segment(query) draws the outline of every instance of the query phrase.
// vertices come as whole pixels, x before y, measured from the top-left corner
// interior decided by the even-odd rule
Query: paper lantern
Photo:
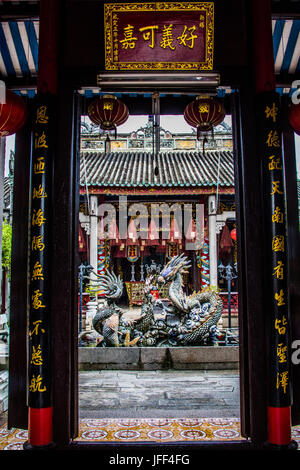
[[[152,246],[150,245],[155,246],[159,245],[159,234],[154,219],[151,219],[148,230],[148,234],[146,242],[147,245]]]
[[[27,108],[25,103],[21,97],[15,93],[7,89],[6,90],[6,104],[0,103],[0,137],[5,137],[11,135],[15,133],[22,128],[26,121],[27,117]]]
[[[113,246],[120,246],[120,245],[125,242],[121,240],[115,217],[110,222],[108,232],[108,237],[110,241],[110,245]]]
[[[289,109],[288,116],[289,121],[294,131],[297,135],[300,135],[300,103],[298,104],[292,104]]]
[[[181,243],[182,239],[181,229],[179,227],[176,218],[173,218],[171,224],[169,236],[169,240],[168,238],[169,243]]]
[[[96,99],[89,105],[88,110],[88,115],[93,123],[99,125],[102,130],[115,130],[115,137],[116,135],[116,130],[118,126],[126,122],[128,118],[129,114],[127,106],[123,102],[119,100],[113,95],[102,95],[104,96]]]
[[[194,219],[191,217],[188,228],[187,232],[186,237],[185,236],[187,242],[194,243],[196,239],[197,233],[196,229],[196,225]]]
[[[197,138],[200,139],[201,133],[210,131],[224,120],[226,114],[225,109],[222,102],[212,97],[204,96],[198,96],[196,99],[187,105],[184,111],[184,117],[187,123],[193,127],[196,127],[197,131]]]
[[[133,219],[130,219],[130,221],[128,225],[127,233],[126,246],[139,245],[139,241],[138,236],[136,229],[135,222]]]

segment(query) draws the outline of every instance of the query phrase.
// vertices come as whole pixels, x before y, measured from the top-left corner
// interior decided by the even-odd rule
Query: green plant
[[[3,223],[2,232],[2,268],[6,270],[8,276],[10,277],[11,265],[11,250],[12,232],[12,228],[10,224],[4,221]]]

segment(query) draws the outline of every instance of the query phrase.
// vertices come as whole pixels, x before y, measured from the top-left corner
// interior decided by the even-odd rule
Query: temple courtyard
[[[211,371],[201,370],[197,371],[171,370],[164,371],[160,370],[142,371],[103,370],[99,371],[80,371],[79,376],[79,406],[81,418],[188,418],[211,417],[239,417],[239,376],[237,370],[217,370]]]

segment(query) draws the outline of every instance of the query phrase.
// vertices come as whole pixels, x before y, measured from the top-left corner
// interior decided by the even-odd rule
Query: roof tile
[[[157,157],[149,152],[117,152],[105,154],[94,152],[82,152],[80,166],[80,185],[85,186],[142,187],[183,186],[190,187],[213,186],[217,185],[230,187],[234,186],[234,172],[233,151],[208,151],[204,154],[195,151],[183,152],[171,152],[159,153]],[[158,169],[158,175],[154,175],[156,165]]]

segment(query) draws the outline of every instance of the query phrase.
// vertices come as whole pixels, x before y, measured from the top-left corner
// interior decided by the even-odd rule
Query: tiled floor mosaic
[[[160,419],[134,419],[83,419],[80,423],[80,436],[75,440],[84,441],[103,442],[107,441],[122,442],[146,441],[157,442],[184,441],[229,441],[242,439],[240,435],[240,423],[238,419],[234,418],[203,418],[173,419],[164,418]],[[5,423],[0,429],[0,450],[23,450],[23,443],[28,439],[27,431],[15,429],[8,430]],[[298,442],[298,448],[300,448],[300,426],[297,426],[292,429],[292,438]]]
[[[111,419],[107,420],[101,419],[86,419],[81,422],[81,434],[78,440],[109,441],[157,441],[162,442],[200,440],[240,439],[239,422],[235,419],[224,418],[220,419],[215,418],[209,419],[196,418],[180,419],[156,418],[158,419]]]

